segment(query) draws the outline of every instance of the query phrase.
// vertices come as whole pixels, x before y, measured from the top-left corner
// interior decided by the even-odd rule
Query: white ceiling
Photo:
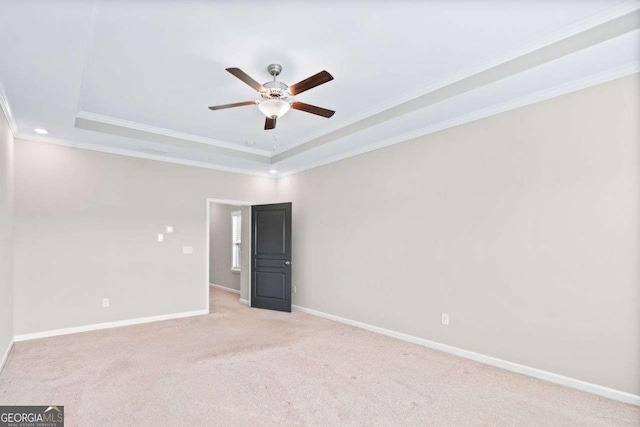
[[[215,168],[263,174],[273,167],[286,174],[387,145],[625,75],[640,70],[640,31],[631,31],[430,105],[315,146],[304,143],[438,88],[640,9],[640,1],[557,0],[553,2],[471,1],[442,2],[318,1],[181,1],[3,1],[0,5],[0,99],[10,112],[20,137],[33,138],[34,127],[48,128],[47,141]],[[274,61],[284,66],[280,79],[290,85],[326,68],[336,80],[299,95],[298,100],[338,111],[330,120],[293,110],[280,120],[276,131],[263,131],[264,117],[254,106],[218,111],[208,111],[207,106],[257,99],[254,91],[225,71],[226,67],[239,67],[261,83],[270,80],[265,67]],[[146,131],[145,137],[105,128],[98,132],[75,126],[78,117],[120,128]]]

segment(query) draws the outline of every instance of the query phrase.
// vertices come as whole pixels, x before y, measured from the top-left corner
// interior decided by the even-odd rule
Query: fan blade
[[[328,118],[332,117],[335,113],[335,111],[326,109],[297,101],[292,103],[291,108],[313,114]]]
[[[291,95],[296,95],[303,92],[330,81],[333,80],[333,76],[326,71],[322,71],[308,78],[293,85],[289,86],[288,90]]]
[[[264,130],[268,130],[273,129],[276,127],[276,118],[268,118],[267,116],[265,123],[265,125]]]
[[[248,101],[244,102],[215,106],[213,106],[207,107],[211,110],[218,110],[230,108],[257,104],[257,101]]]
[[[263,92],[266,90],[263,86],[253,79],[248,75],[238,68],[227,68],[226,71],[227,71],[245,83],[250,86],[255,90],[259,92]]]

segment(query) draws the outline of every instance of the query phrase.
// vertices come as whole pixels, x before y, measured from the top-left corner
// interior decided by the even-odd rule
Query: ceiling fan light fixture
[[[275,117],[279,118],[283,116],[290,110],[291,106],[287,101],[281,100],[262,100],[258,106],[260,110],[266,117],[271,118]]]

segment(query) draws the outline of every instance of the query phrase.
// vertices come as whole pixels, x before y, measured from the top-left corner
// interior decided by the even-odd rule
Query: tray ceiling
[[[264,174],[275,167],[282,174],[292,173],[522,105],[638,71],[640,62],[640,2],[591,1],[521,2],[515,7],[508,1],[466,2],[340,2],[240,2],[206,1],[164,2],[101,0],[97,2],[59,1],[3,2],[0,6],[0,98],[20,137],[241,172]],[[263,131],[264,116],[253,106],[212,112],[206,106],[257,99],[255,92],[225,71],[226,67],[239,67],[262,83],[270,80],[265,67],[274,61],[284,66],[279,80],[292,84],[326,68],[336,80],[299,95],[298,100],[338,111],[331,120],[293,110],[283,117],[274,131]],[[47,137],[34,135],[36,127],[49,129]]]

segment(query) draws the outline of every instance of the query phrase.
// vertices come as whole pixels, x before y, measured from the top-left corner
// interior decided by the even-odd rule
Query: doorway
[[[212,289],[237,295],[238,302],[252,307],[291,312],[292,301],[291,237],[292,221],[292,207],[290,203],[259,205],[246,201],[215,199],[207,199],[206,212],[207,268],[206,301],[207,311],[211,312],[210,296],[215,293]]]
[[[250,305],[250,282],[251,214],[253,202],[217,199],[207,199],[206,210],[207,268],[206,301],[207,310],[211,313],[211,304],[210,299],[212,294],[224,295],[237,298],[240,303]]]

